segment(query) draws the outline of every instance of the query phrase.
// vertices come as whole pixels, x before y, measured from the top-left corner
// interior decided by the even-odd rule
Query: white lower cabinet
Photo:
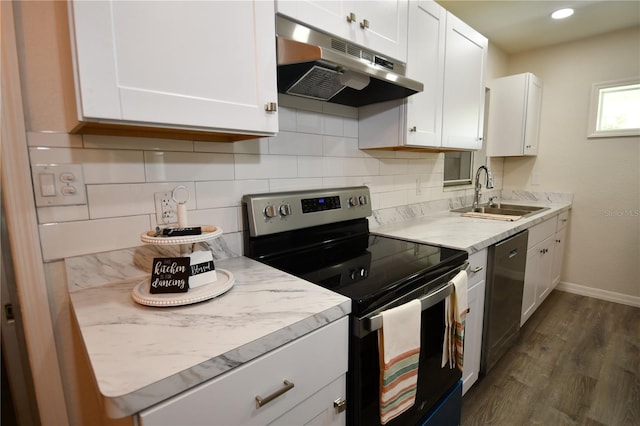
[[[564,212],[530,228],[523,294],[521,317],[521,326],[525,323],[555,287],[559,280],[562,266],[566,225],[568,218],[568,212]]]
[[[466,317],[465,326],[463,375],[462,373],[463,387],[463,395],[471,388],[478,378],[480,368],[484,306],[486,275],[487,248],[470,256],[469,261],[470,265],[468,283],[468,296],[469,312]]]
[[[334,407],[334,402],[346,398],[346,374],[348,366],[348,316],[334,322],[209,381],[137,414],[140,426],[177,425],[292,425],[345,425],[347,413]],[[258,408],[256,396],[264,401],[281,393]]]

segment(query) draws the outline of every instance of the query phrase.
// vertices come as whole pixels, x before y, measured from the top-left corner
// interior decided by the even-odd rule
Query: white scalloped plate
[[[141,234],[140,238],[142,242],[150,244],[161,245],[169,245],[188,244],[201,242],[218,237],[223,233],[222,228],[216,226],[206,225],[202,225],[203,229],[207,228],[213,230],[205,232],[199,235],[194,235],[170,237],[154,237],[155,231],[151,231]],[[192,226],[198,226],[197,224]]]
[[[226,292],[232,288],[235,282],[235,277],[230,271],[223,269],[216,269],[217,280],[215,282],[191,289],[183,293],[169,293],[151,294],[149,291],[149,280],[148,278],[136,285],[132,291],[132,297],[134,301],[142,305],[158,307],[166,307],[186,305],[209,300]]]

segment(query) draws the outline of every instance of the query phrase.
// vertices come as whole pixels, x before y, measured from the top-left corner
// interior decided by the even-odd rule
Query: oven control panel
[[[368,186],[353,187],[257,194],[244,195],[242,199],[244,214],[250,234],[253,237],[348,220],[369,217],[372,212],[370,202],[370,192]]]

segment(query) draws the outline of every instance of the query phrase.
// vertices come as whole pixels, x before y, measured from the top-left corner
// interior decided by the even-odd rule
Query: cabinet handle
[[[483,268],[482,266],[478,266],[474,268],[469,272],[475,273],[479,272],[484,269]]]
[[[346,404],[347,404],[345,399],[341,398],[339,398],[333,402],[333,405],[336,411],[336,415],[345,411],[347,407]]]
[[[277,110],[277,103],[273,102],[268,102],[270,103],[265,104],[265,111],[270,112],[276,112]]]
[[[408,130],[411,132],[415,132],[417,131],[417,127],[415,126],[412,127]]]
[[[561,240],[559,239],[556,240],[557,243],[561,243]]]
[[[351,23],[356,21],[356,17],[355,13],[351,12],[346,18],[347,20],[347,22]]]
[[[569,220],[565,218],[566,219],[561,219],[562,222],[566,222]]]
[[[369,21],[366,19],[364,19],[360,24],[361,29],[368,29],[369,27]]]
[[[282,395],[294,387],[294,383],[291,382],[285,379],[284,382],[284,386],[280,389],[272,394],[264,398],[257,396],[255,397],[256,403],[256,408],[260,408],[275,399]]]

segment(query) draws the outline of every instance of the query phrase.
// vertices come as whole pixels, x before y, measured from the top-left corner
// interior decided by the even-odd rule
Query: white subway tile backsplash
[[[238,214],[239,207],[228,207],[226,208],[197,210],[189,213],[189,224],[194,226],[203,225],[213,225],[222,229],[224,233],[230,233],[239,231]]]
[[[156,226],[154,192],[170,191],[180,184],[189,188],[188,219],[189,224],[210,224],[223,227],[225,244],[238,253],[242,253],[242,218],[241,199],[244,194],[319,188],[367,185],[372,192],[370,203],[373,210],[446,198],[461,191],[443,191],[442,184],[444,154],[404,151],[360,150],[358,146],[358,109],[351,107],[279,94],[279,132],[275,137],[253,139],[231,143],[162,139],[156,139],[29,132],[27,136],[31,164],[82,163],[87,192],[87,206],[43,207],[37,210],[44,256],[47,261],[72,256],[138,246],[140,234]],[[502,161],[493,167],[501,174]]]
[[[138,151],[85,149],[47,148],[30,148],[30,164],[82,164],[85,184],[104,183],[121,183],[144,182],[144,170],[143,153]]]
[[[323,129],[322,133],[325,135],[336,136],[344,136],[344,120],[342,117],[327,115],[323,116]]]
[[[68,206],[41,207],[37,208],[38,223],[42,224],[47,223],[64,222],[73,221],[88,220],[89,218],[88,205],[71,205]]]
[[[288,191],[297,190],[314,189],[323,187],[323,183],[322,178],[293,178],[289,179],[270,179],[269,182],[270,192]]]
[[[27,145],[33,147],[51,147],[82,148],[82,136],[78,135],[55,132],[27,132]]]
[[[115,250],[141,245],[140,235],[150,229],[149,216],[131,216],[116,218],[40,225],[39,228],[44,262],[91,253]]]
[[[388,192],[377,194],[380,201],[380,205],[379,208],[384,208],[395,207],[409,204],[408,203],[408,198],[406,190],[397,190],[399,191]]]
[[[322,156],[323,152],[322,135],[289,132],[279,132],[277,135],[269,139],[269,153],[277,155],[307,155]]]
[[[235,154],[235,178],[240,180],[247,179],[289,178],[297,176],[297,157],[293,156],[279,155],[257,155]]]
[[[284,107],[280,107],[278,113],[278,117],[279,131],[289,131],[296,132],[296,116],[297,112],[295,109]]]
[[[155,213],[155,192],[172,191],[176,186],[183,185],[187,187],[191,196],[187,203],[187,209],[191,210],[196,208],[194,185],[190,182],[179,182],[181,183],[137,184],[101,185],[87,185],[87,194],[90,218],[95,219],[123,216],[128,216]]]
[[[183,140],[133,137],[92,135],[83,135],[82,140],[85,148],[108,149],[116,149],[166,151],[183,151],[192,152],[194,149],[194,143],[190,140]]]
[[[215,180],[234,179],[233,155],[221,153],[193,153],[171,152],[152,152],[145,152],[146,177],[148,182],[171,181],[194,181]]]
[[[198,209],[208,209],[235,206],[241,206],[241,199],[244,194],[255,193],[264,193],[269,192],[269,180],[233,180],[231,181],[212,181],[196,182],[195,187]]]
[[[362,158],[364,155],[358,148],[358,139],[353,138],[330,136],[324,136],[323,141],[323,150],[325,156],[338,157],[358,157]]]
[[[299,156],[297,159],[297,173],[299,178],[320,177],[324,176],[324,157],[315,157]]]
[[[268,154],[268,138],[259,138],[257,139],[251,139],[234,142],[210,142],[194,141],[194,151],[199,152],[237,153],[260,154]]]
[[[297,112],[296,127],[296,131],[303,133],[307,133],[322,134],[323,128],[323,116],[315,113],[306,111],[298,110]]]
[[[357,117],[355,118],[344,118],[344,136],[347,137],[354,138],[358,138],[358,121]]]

